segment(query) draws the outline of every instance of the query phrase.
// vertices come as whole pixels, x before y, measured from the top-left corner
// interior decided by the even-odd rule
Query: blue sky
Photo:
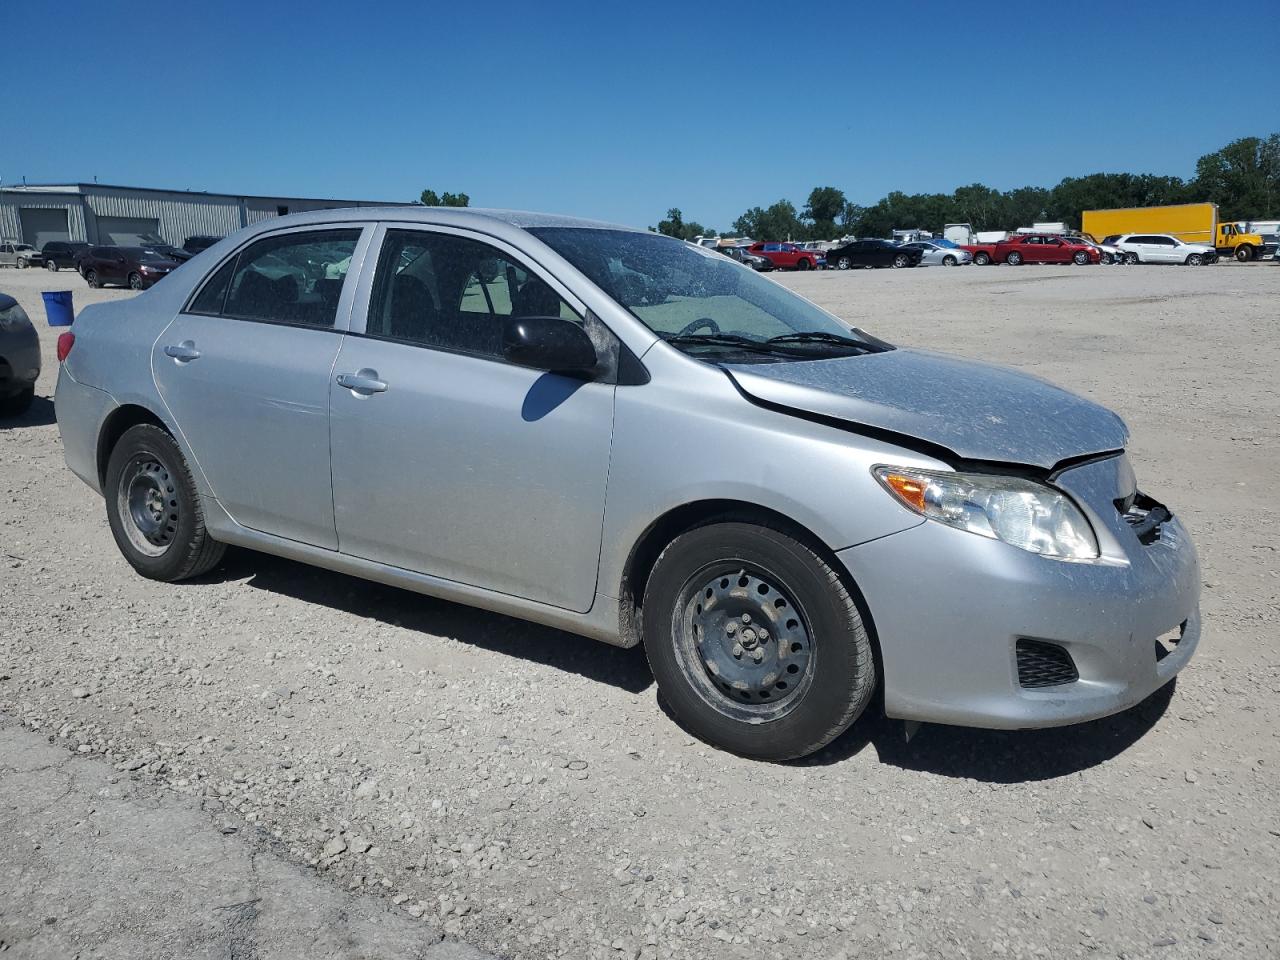
[[[184,2],[136,7],[75,1],[50,16],[42,3],[7,3],[0,19],[6,77],[33,96],[4,95],[0,109],[0,177],[7,183],[81,180],[230,192],[391,200],[414,200],[423,187],[468,192],[474,205],[517,207],[592,216],[641,226],[656,223],[671,205],[706,225],[724,229],[747,207],[786,198],[801,206],[813,185],[837,185],[855,202],[871,203],[889,191],[946,191],[977,180],[1002,189],[1103,170],[1191,175],[1197,157],[1237,137],[1280,131],[1280,17],[1264,13],[1268,0],[1249,13],[1200,3],[1074,4],[1018,0],[1002,6],[931,2],[764,3],[687,0],[681,3],[352,3]],[[1229,56],[1246,66],[1224,72]]]

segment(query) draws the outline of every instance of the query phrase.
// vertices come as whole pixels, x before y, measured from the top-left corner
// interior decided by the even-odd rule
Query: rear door
[[[1058,237],[1045,237],[1042,242],[1041,253],[1042,261],[1048,263],[1063,263],[1070,262],[1071,256],[1066,244]]]
[[[381,228],[380,252],[361,282],[353,333],[345,339],[330,381],[334,500],[341,552],[457,582],[583,612],[594,602],[612,434],[614,386],[509,364],[502,356],[501,329],[505,317],[557,315],[581,323],[586,309],[551,277],[509,246],[462,230],[404,225]]]
[[[371,228],[361,223],[280,231],[257,239],[223,262],[155,342],[151,364],[160,393],[215,497],[237,522],[250,529],[325,548],[336,549],[329,447],[329,381],[349,319],[353,282],[347,282],[367,246]]]

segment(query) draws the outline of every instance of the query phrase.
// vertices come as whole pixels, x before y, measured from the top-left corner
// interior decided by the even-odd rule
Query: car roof
[[[498,223],[520,228],[560,227],[623,230],[634,232],[648,232],[641,229],[613,223],[561,215],[519,210],[476,208],[430,207],[413,205],[404,206],[333,208],[259,221],[259,225],[305,224],[349,221],[353,219],[432,223],[483,228]]]

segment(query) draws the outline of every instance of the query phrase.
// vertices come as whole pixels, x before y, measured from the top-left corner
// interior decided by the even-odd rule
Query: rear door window
[[[331,328],[335,322],[338,302],[361,231],[359,227],[290,233],[267,237],[252,244],[240,253],[230,274],[221,314],[232,318]],[[213,280],[220,282],[225,266]],[[217,296],[216,290],[209,290],[211,300]],[[217,282],[211,282],[206,289],[217,287]],[[203,290],[198,300],[205,298]]]

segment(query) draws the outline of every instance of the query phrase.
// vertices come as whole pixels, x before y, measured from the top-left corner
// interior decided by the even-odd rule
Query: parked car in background
[[[144,249],[180,263],[189,260],[196,254],[163,242],[144,242],[139,245]]]
[[[222,239],[222,237],[201,235],[187,237],[183,244],[183,249],[194,255],[214,245]]]
[[[43,264],[43,255],[29,244],[9,240],[0,242],[0,267],[15,267],[19,269],[24,269],[30,266],[39,266]]]
[[[34,398],[34,386],[41,371],[41,356],[38,336],[26,313],[13,297],[0,292],[0,417],[17,416],[27,411]]]
[[[143,247],[93,246],[78,260],[77,269],[90,287],[100,287],[110,284],[117,284],[139,290],[148,288],[180,266],[179,262]]]
[[[1113,245],[1100,242],[1088,235],[1078,235],[1071,238],[1076,241],[1093,247],[1098,251],[1101,264],[1122,264],[1127,262],[1123,251]]]
[[[773,263],[766,257],[751,253],[748,247],[719,247],[717,251],[730,258],[749,266],[758,271],[766,272],[774,269]]]
[[[220,255],[136,298],[86,306],[64,338],[55,404],[66,462],[104,501],[116,546],[139,575],[171,583],[214,570],[229,543],[645,650],[665,705],[683,728],[724,749],[778,762],[821,750],[875,703],[892,718],[1010,729],[1058,726],[1126,711],[1166,685],[1189,662],[1200,639],[1200,571],[1192,539],[1177,515],[1137,487],[1122,419],[1100,405],[1024,372],[886,343],[760,276],[669,236],[529,213],[403,207],[321,211],[264,221],[239,233]],[[149,603],[174,609],[188,602],[154,589]],[[351,269],[330,280],[322,265],[346,261]],[[626,737],[625,717],[605,736]],[[563,642],[545,631],[527,643]]]
[[[1027,263],[1058,264],[1076,263],[1080,265],[1101,263],[1100,251],[1094,246],[1084,243],[1073,237],[1044,234],[1020,234],[994,245],[993,260],[1015,266]]]
[[[1117,237],[1114,245],[1124,253],[1129,263],[1183,264],[1190,266],[1198,266],[1215,262],[1218,256],[1216,248],[1207,244],[1193,244],[1187,243],[1172,235],[1162,234],[1122,234]]]
[[[827,253],[827,264],[841,271],[855,267],[870,268],[887,267],[898,268],[913,267],[919,265],[924,255],[923,249],[904,247],[887,240],[877,239],[854,240]]]
[[[790,242],[756,242],[748,248],[752,254],[764,257],[770,261],[775,268],[784,269],[811,270],[825,265],[825,258],[820,252],[804,249]]]
[[[78,260],[90,247],[89,243],[73,241],[49,241],[43,246],[41,251],[46,269],[56,273],[60,268],[72,268],[76,267]]]
[[[921,266],[931,266],[936,265],[947,266],[968,265],[972,263],[972,255],[958,245],[943,238],[936,238],[932,240],[918,240],[900,245],[905,249],[918,249],[922,251]]]

